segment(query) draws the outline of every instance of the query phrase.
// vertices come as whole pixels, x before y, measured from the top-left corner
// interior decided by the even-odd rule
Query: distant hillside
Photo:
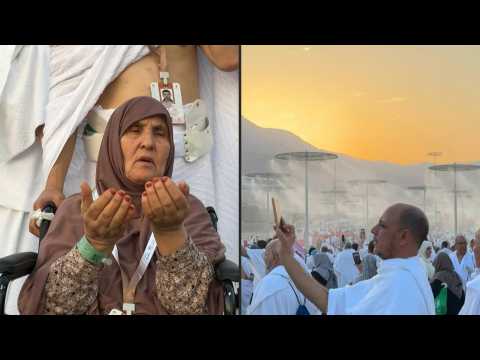
[[[436,191],[427,190],[426,201],[427,214],[433,220],[435,208],[443,214],[437,214],[437,220],[450,229],[453,216],[453,195],[449,192],[453,187],[453,173],[435,173],[427,169],[432,163],[422,163],[405,166],[381,161],[368,161],[337,153],[338,159],[319,162],[311,162],[309,166],[310,204],[311,214],[319,214],[318,219],[324,219],[332,215],[333,201],[332,194],[324,194],[335,188],[346,193],[336,197],[338,216],[361,222],[365,219],[366,197],[366,185],[352,185],[351,180],[374,179],[386,180],[385,184],[369,186],[369,222],[376,220],[387,206],[395,202],[407,202],[423,207],[423,191],[411,191],[408,187],[425,185],[438,187]],[[265,212],[266,204],[266,190],[255,183],[251,187],[247,186],[249,182],[245,175],[250,173],[269,172],[290,174],[289,178],[281,181],[281,186],[290,187],[285,191],[272,190],[282,201],[290,213],[297,213],[301,215],[304,211],[304,163],[296,161],[274,160],[275,154],[298,151],[323,151],[330,152],[329,149],[318,149],[288,131],[259,127],[243,117],[242,122],[242,185],[242,222],[248,222],[251,230],[264,228],[266,222],[271,222],[270,216]],[[466,224],[480,222],[479,204],[480,200],[480,171],[459,174],[457,178],[457,188],[470,191],[471,197],[459,200],[459,207],[464,206],[464,214],[459,215]],[[336,180],[334,185],[334,172]]]

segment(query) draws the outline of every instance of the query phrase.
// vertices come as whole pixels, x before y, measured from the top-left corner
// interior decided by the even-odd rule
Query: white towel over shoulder
[[[466,295],[465,302],[462,308],[459,313],[459,315],[480,315],[480,276],[477,276],[476,278],[467,283],[466,288]]]
[[[0,46],[0,163],[10,160],[33,144],[35,140],[35,129],[45,121],[45,107],[48,97],[48,46],[30,46],[10,45],[8,46]]]
[[[372,278],[347,287],[329,290],[328,303],[328,315],[435,315],[435,310],[433,294],[423,266],[418,256],[405,259],[394,259],[384,260],[379,267],[377,275]]]
[[[26,212],[30,211],[32,207],[32,198],[38,196],[43,180],[41,166],[41,145],[35,141],[35,129],[45,122],[45,110],[48,98],[49,74],[49,46],[27,45],[9,45],[0,47],[0,175],[0,188],[4,189],[0,198],[0,205],[10,209]]]
[[[43,142],[43,171],[47,175],[60,153],[69,137],[79,126],[85,118],[87,114],[94,106],[104,90],[127,66],[145,56],[148,52],[148,47],[141,45],[117,45],[113,46],[97,45],[63,45],[59,46],[52,46],[50,50],[50,88]],[[73,170],[78,169],[82,166],[77,158],[79,154],[85,152],[78,149],[82,142],[78,141],[72,164]],[[85,161],[85,155],[83,154],[81,161]]]

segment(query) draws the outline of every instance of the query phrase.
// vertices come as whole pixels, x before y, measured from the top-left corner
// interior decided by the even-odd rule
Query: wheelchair
[[[34,252],[23,252],[0,258],[0,315],[5,315],[4,311],[8,286],[10,282],[31,273],[35,266],[38,254]],[[224,315],[235,315],[239,308],[239,295],[235,291],[234,283],[240,283],[240,273],[239,266],[230,260],[226,259],[215,266],[215,278],[222,283],[224,295]],[[217,230],[218,217],[213,207],[207,207],[213,226]],[[40,227],[40,242],[46,234],[50,223],[48,220],[43,220]],[[46,212],[55,213],[56,209],[54,204],[52,203],[45,206],[41,211]]]

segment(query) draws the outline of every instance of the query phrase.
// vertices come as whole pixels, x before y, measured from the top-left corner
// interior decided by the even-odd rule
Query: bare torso
[[[160,70],[159,66],[160,60],[159,55],[160,51],[158,47],[155,53],[150,53],[138,61],[130,65],[114,80],[109,85],[104,91],[97,102],[97,105],[101,105],[104,109],[116,108],[126,101],[134,97],[141,96],[150,96],[150,84],[155,81],[160,82],[159,74]],[[198,76],[198,72],[196,52],[196,46],[190,45],[185,46],[171,45],[165,45],[167,57],[167,70],[170,74],[170,81],[180,83],[182,95],[183,103],[187,104],[194,101],[199,98]]]

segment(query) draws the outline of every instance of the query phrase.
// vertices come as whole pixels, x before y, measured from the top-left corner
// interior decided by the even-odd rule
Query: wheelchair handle
[[[40,228],[39,240],[41,241],[46,234],[50,225],[51,221],[47,220],[42,220],[40,227]],[[42,212],[55,213],[57,209],[55,204],[53,202],[49,202],[42,208]]]

